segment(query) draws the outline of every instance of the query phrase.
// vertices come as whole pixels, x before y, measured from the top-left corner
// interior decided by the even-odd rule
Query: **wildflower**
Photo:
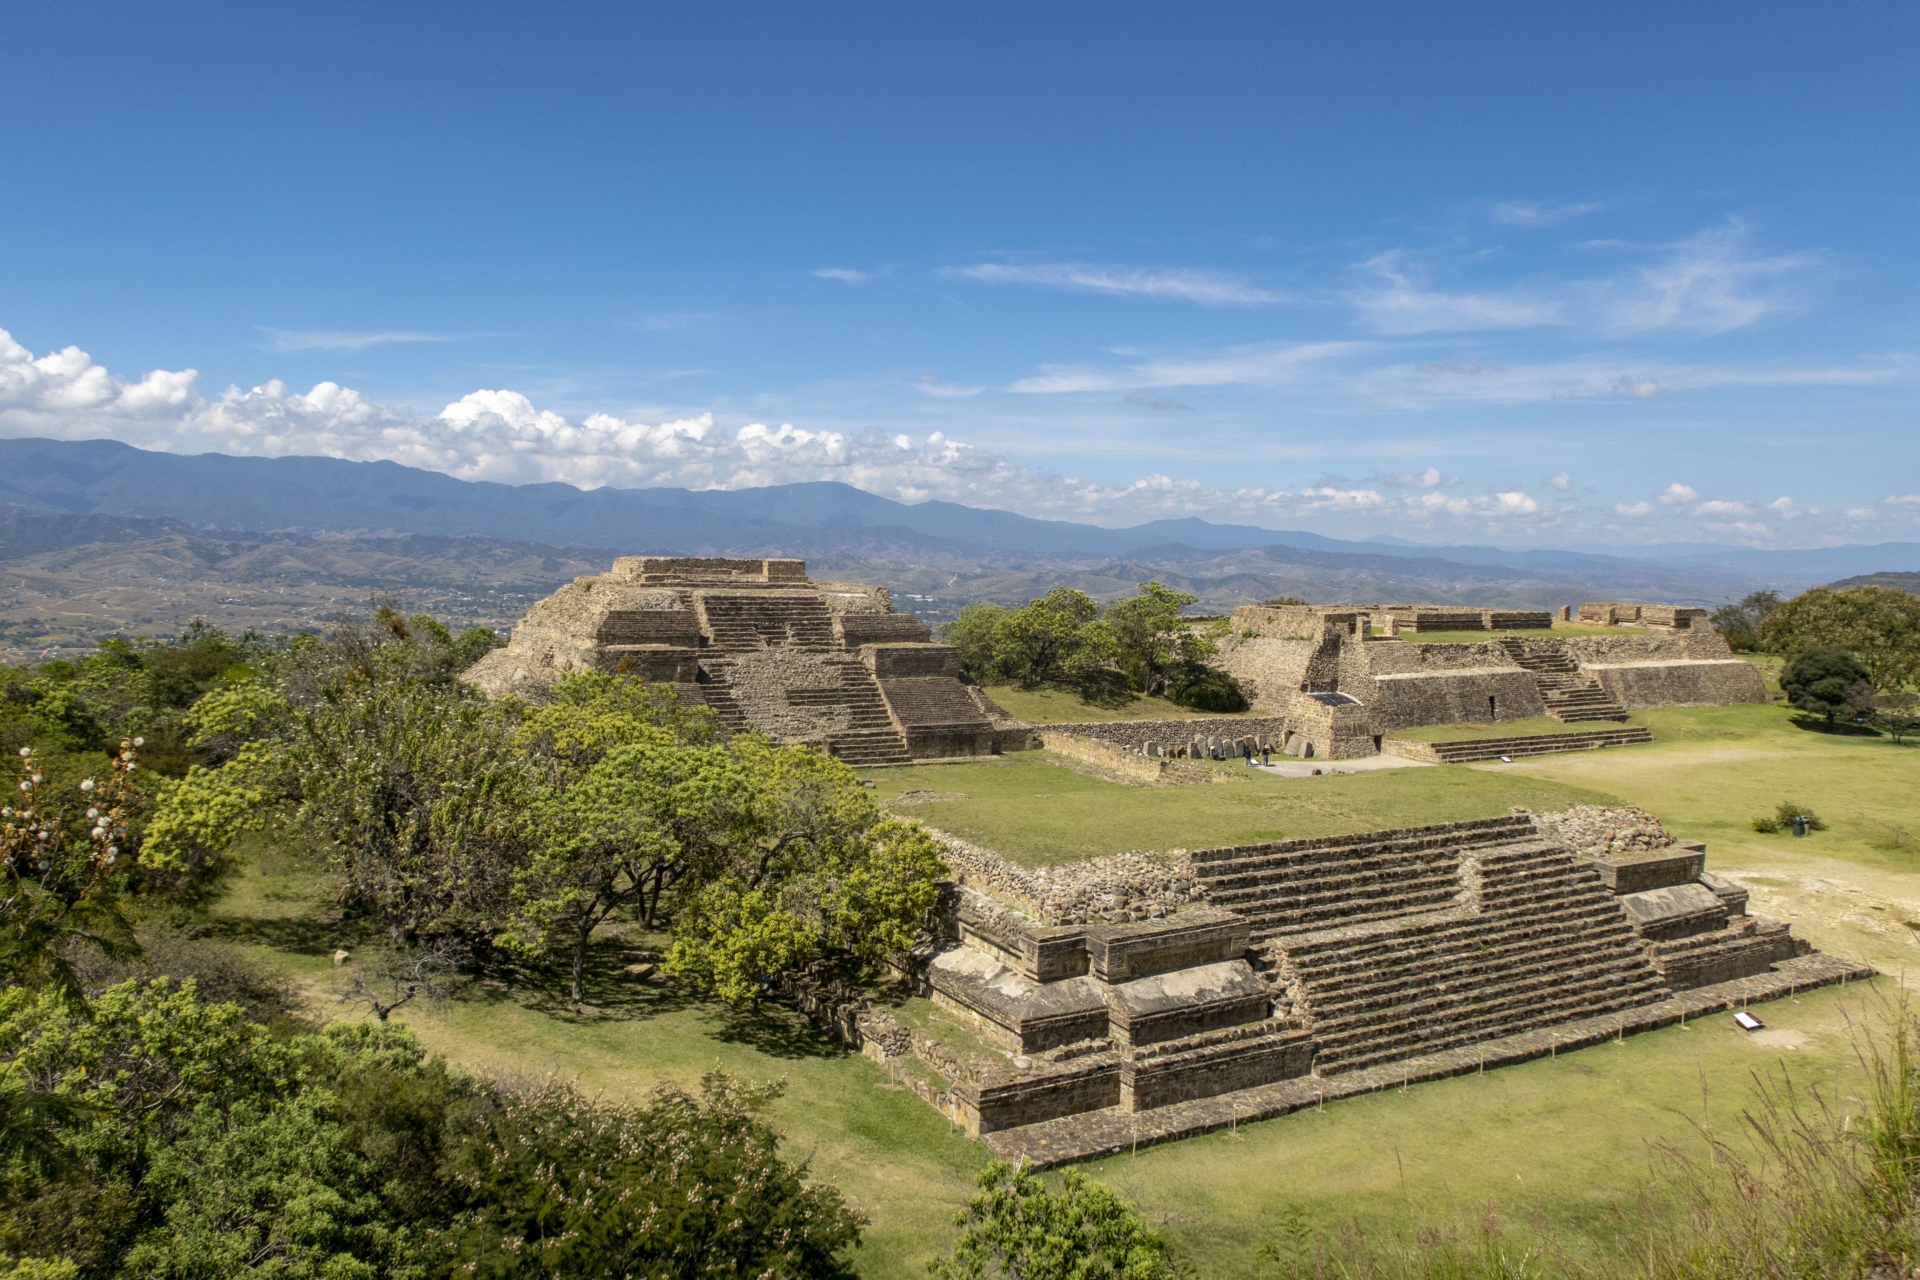
[[[82,781],[79,788],[84,792],[89,792],[93,790],[95,786],[93,779],[89,778]]]

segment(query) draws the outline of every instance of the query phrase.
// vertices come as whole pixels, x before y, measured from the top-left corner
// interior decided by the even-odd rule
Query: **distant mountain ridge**
[[[1284,548],[1398,564],[1412,580],[1445,578],[1445,564],[1503,569],[1506,577],[1619,581],[1645,571],[1665,580],[1710,579],[1716,592],[1732,580],[1787,586],[1861,573],[1920,570],[1920,543],[1783,552],[1673,548],[1673,556],[1625,556],[1566,550],[1515,551],[1483,546],[1416,546],[1397,539],[1356,541],[1185,518],[1112,529],[939,501],[907,505],[832,481],[735,490],[581,489],[560,482],[518,486],[463,480],[390,462],[355,462],[319,457],[244,458],[218,454],[178,455],[137,449],[111,440],[67,441],[27,438],[0,440],[0,507],[34,515],[170,519],[200,529],[487,537],[568,547],[619,547],[633,552],[711,554],[859,552],[921,555],[1158,558],[1183,548],[1212,553]]]

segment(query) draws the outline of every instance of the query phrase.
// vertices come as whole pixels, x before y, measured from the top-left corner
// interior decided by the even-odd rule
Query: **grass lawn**
[[[1433,726],[1396,731],[1389,736],[1411,741],[1438,742],[1558,734],[1619,727],[1630,727],[1643,723],[1635,716],[1624,725],[1617,722],[1569,723],[1543,716],[1535,718],[1489,723],[1468,723]]]
[[[1748,1097],[1749,1073],[1787,1062],[1800,1084],[1819,1083],[1830,1099],[1860,1096],[1845,1018],[1860,1018],[1867,993],[1858,985],[1762,1007],[1771,1031],[1754,1038],[1719,1017],[1525,1065],[1336,1103],[1326,1108],[1097,1162],[1088,1171],[1134,1198],[1206,1277],[1262,1275],[1255,1253],[1287,1207],[1300,1206],[1321,1226],[1350,1220],[1375,1233],[1478,1218],[1491,1200],[1516,1243],[1544,1234],[1580,1257],[1605,1260],[1621,1234],[1614,1207],[1631,1208],[1648,1175],[1650,1143],[1665,1139],[1697,1153],[1696,1119],[1728,1131]],[[558,997],[560,982],[496,992],[472,987],[442,1005],[411,1005],[396,1013],[432,1050],[471,1070],[506,1075],[561,1075],[613,1098],[637,1098],[662,1080],[690,1084],[713,1067],[788,1086],[769,1117],[785,1133],[788,1156],[808,1160],[812,1176],[837,1186],[873,1221],[856,1262],[863,1276],[892,1280],[925,1275],[925,1260],[951,1241],[951,1222],[986,1156],[875,1064],[837,1050],[800,1018],[777,1009],[742,1016],[667,986],[623,984],[609,952],[594,966],[591,1013],[577,1016]],[[346,939],[330,921],[324,881],[264,857],[243,872],[211,917],[235,944],[291,973],[323,1016],[353,1016],[332,996],[348,975],[326,957]],[[909,1021],[940,1017],[930,1009],[909,1008]]]
[[[1123,704],[1111,706],[1084,701],[1075,691],[1046,688],[1026,690],[1014,685],[989,686],[984,690],[992,700],[1017,719],[1035,725],[1116,721],[1186,719],[1227,715],[1248,716],[1253,712],[1223,713],[1196,711],[1163,698],[1133,695]]]
[[[1128,847],[1154,848],[1381,827],[1621,798],[1650,808],[1680,834],[1709,841],[1709,867],[1737,871],[1753,890],[1755,909],[1788,917],[1816,946],[1919,972],[1920,844],[1893,831],[1920,831],[1920,749],[1800,730],[1776,707],[1640,712],[1659,740],[1646,746],[1527,760],[1511,766],[1448,766],[1302,779],[1246,778],[1231,784],[1136,789],[1098,780],[1027,752],[975,763],[874,771],[880,799],[910,788],[968,796],[901,810],[1006,852],[1047,862]],[[1862,1096],[1847,1027],[1868,1017],[1869,994],[1858,984],[1759,1007],[1770,1031],[1751,1037],[1722,1016],[1532,1063],[1376,1095],[1093,1164],[1088,1171],[1137,1201],[1206,1277],[1258,1277],[1257,1248],[1292,1206],[1323,1226],[1352,1220],[1371,1233],[1477,1220],[1491,1202],[1516,1247],[1543,1236],[1602,1268],[1633,1240],[1617,1212],[1632,1212],[1659,1140],[1699,1152],[1696,1120],[1728,1133],[1749,1101],[1750,1073],[1788,1065],[1798,1085],[1816,1084],[1844,1110]],[[396,1013],[435,1051],[473,1070],[515,1075],[557,1073],[613,1097],[636,1097],[660,1081],[691,1083],[712,1067],[788,1085],[770,1118],[788,1136],[786,1149],[873,1219],[857,1263],[864,1277],[924,1276],[925,1259],[945,1246],[984,1154],[874,1064],[836,1049],[800,1018],[778,1009],[743,1016],[673,987],[622,983],[611,946],[597,952],[588,1015],[568,1009],[559,978],[498,991],[472,987],[442,1005],[410,1005]],[[208,919],[215,932],[294,977],[320,1016],[356,1016],[336,995],[353,969],[329,963],[334,947],[358,945],[330,916],[327,880],[257,846]],[[1833,829],[1803,840],[1754,834],[1742,824],[1786,796],[1818,808]],[[915,1000],[902,1015],[931,1025],[941,1015]]]
[[[958,797],[902,806],[901,812],[1030,866],[1054,865],[1119,851],[1209,847],[1264,840],[1325,835],[1500,815],[1515,805],[1544,809],[1608,801],[1604,794],[1525,775],[1501,776],[1453,766],[1395,769],[1291,779],[1223,763],[1218,769],[1231,783],[1160,787],[1129,786],[1076,772],[1049,753],[1029,751],[962,763],[875,770],[870,774],[880,803],[911,789]]]

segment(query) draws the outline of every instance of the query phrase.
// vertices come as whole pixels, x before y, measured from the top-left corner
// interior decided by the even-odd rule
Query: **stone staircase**
[[[1597,872],[1537,835],[1528,818],[1515,817],[1325,841],[1300,841],[1223,853],[1243,855],[1195,865],[1210,902],[1251,915],[1268,980],[1310,1018],[1320,1074],[1330,1076],[1666,999],[1669,990]]]
[[[1534,640],[1501,636],[1496,642],[1518,666],[1532,674],[1539,689],[1548,715],[1564,722],[1627,721],[1627,711],[1593,678],[1581,674],[1576,661],[1559,640]]]
[[[724,658],[708,658],[701,663],[701,671],[708,678],[700,682],[697,687],[705,703],[715,711],[722,729],[728,733],[749,732],[752,726],[744,710],[739,704],[733,693],[730,666]]]
[[[1482,738],[1437,742],[1424,742],[1388,737],[1381,745],[1382,754],[1437,763],[1458,763],[1637,744],[1653,741],[1651,731],[1641,725],[1611,729],[1602,729],[1498,738]]]
[[[838,647],[833,631],[832,618],[824,602],[816,594],[790,591],[744,592],[695,592],[695,605],[702,631],[713,649],[725,653],[777,647],[831,649]]]
[[[790,705],[813,705],[845,709],[851,717],[850,727],[829,734],[827,746],[831,754],[853,767],[905,763],[910,759],[905,740],[893,722],[878,684],[866,667],[855,658],[840,664],[841,684],[837,689],[790,689],[788,697]]]

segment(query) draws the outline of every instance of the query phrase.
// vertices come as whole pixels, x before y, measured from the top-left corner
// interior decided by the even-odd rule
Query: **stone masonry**
[[[756,730],[782,742],[815,744],[855,766],[988,754],[1036,746],[1035,735],[975,688],[961,682],[957,650],[934,642],[925,623],[895,611],[885,587],[808,579],[803,561],[621,557],[605,575],[582,577],[531,608],[504,648],[486,655],[462,677],[490,694],[542,699],[560,676],[570,671],[607,670],[674,685],[683,701],[710,705],[728,731]]]
[[[1734,656],[1697,608],[1581,605],[1584,620],[1623,626],[1617,634],[1561,635],[1550,633],[1551,615],[1396,606],[1244,606],[1235,610],[1219,662],[1247,691],[1256,712],[1284,720],[1281,741],[1290,752],[1338,760],[1377,754],[1388,734],[1417,727],[1551,717],[1575,725],[1625,722],[1629,711],[1651,707],[1716,705],[1770,701],[1758,669]],[[1521,630],[1475,643],[1439,643],[1399,638],[1420,630]],[[1577,746],[1595,746],[1599,740],[1584,734]]]
[[[1675,839],[1641,810],[1585,808],[1395,830],[1167,854],[1136,854],[1043,872],[1021,869],[965,843],[947,840],[957,877],[922,987],[964,1036],[907,1028],[875,1006],[858,1013],[852,1037],[875,1059],[911,1056],[922,1066],[913,1089],[995,1151],[1053,1164],[1101,1153],[1131,1140],[1161,1140],[1400,1081],[1449,1074],[1574,1046],[1707,1010],[1872,973],[1859,965],[1813,954],[1780,923],[1747,916],[1745,890],[1704,870],[1704,846]]]

